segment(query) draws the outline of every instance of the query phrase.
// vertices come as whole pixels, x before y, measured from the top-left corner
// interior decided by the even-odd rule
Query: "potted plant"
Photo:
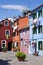
[[[7,51],[6,47],[3,47],[2,50],[2,52],[6,52]]]
[[[19,61],[24,61],[25,57],[26,59],[26,54],[25,54],[22,52],[18,52],[16,53],[16,57],[17,57]]]

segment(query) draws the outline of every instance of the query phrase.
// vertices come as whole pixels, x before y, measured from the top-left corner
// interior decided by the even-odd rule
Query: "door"
[[[8,51],[11,51],[12,45],[12,41],[9,41],[8,44]]]

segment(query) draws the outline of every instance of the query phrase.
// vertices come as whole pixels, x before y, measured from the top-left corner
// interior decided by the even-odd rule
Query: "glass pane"
[[[5,31],[7,32],[5,33],[9,35],[9,31]]]
[[[33,34],[36,34],[37,32],[37,28],[35,28],[37,27],[33,28]]]
[[[17,41],[16,47],[18,47],[18,43]]]
[[[38,49],[41,50],[42,50],[42,41],[39,41],[38,44]]]
[[[42,33],[42,26],[39,26],[38,29],[38,33]]]
[[[3,47],[5,47],[5,44],[3,44]]]
[[[38,13],[38,17],[42,16],[42,11],[41,9]]]
[[[33,15],[33,19],[35,19],[37,17],[35,12]]]

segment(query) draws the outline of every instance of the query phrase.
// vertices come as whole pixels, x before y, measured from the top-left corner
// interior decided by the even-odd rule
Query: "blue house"
[[[38,53],[39,55],[43,55],[43,4],[39,6],[33,10],[32,11],[31,15],[30,16],[30,43],[31,41],[30,48],[30,53],[33,54]]]

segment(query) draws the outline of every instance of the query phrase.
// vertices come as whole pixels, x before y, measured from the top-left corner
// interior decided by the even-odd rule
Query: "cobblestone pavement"
[[[3,53],[5,52],[0,52],[0,65],[43,65],[43,56],[39,56],[29,55],[28,54],[24,62],[22,60],[21,62],[19,61],[18,60],[15,55],[15,52],[10,51],[8,52],[7,52]]]

